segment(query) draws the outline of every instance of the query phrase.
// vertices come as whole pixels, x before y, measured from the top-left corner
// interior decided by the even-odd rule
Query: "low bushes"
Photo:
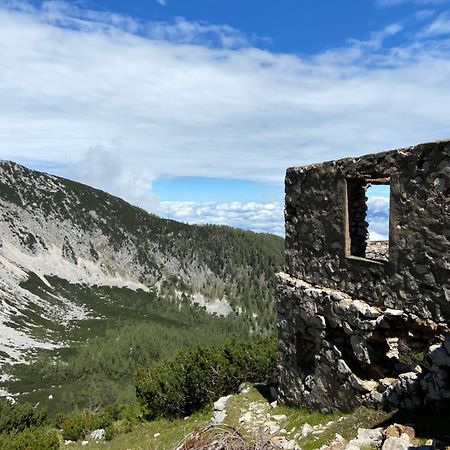
[[[27,428],[20,432],[15,432],[0,434],[0,450],[55,450],[60,448],[60,441],[57,432],[48,430],[41,428]]]
[[[46,420],[46,410],[39,408],[34,408],[30,403],[11,403],[8,399],[0,397],[0,433],[8,433],[12,431],[21,431],[26,428],[39,426]]]
[[[46,410],[39,408],[35,408],[28,403],[11,403],[7,398],[0,398],[0,450],[51,450],[59,448],[59,439],[57,433],[43,428],[37,428],[42,426],[46,419]]]
[[[104,429],[110,428],[116,418],[112,416],[108,410],[104,410],[99,413],[94,413],[88,410],[83,410],[85,411],[71,413],[63,417],[59,425],[62,430],[62,435],[65,440],[71,440],[76,441],[85,437],[88,432],[101,428]]]
[[[109,440],[114,436],[117,427],[122,431],[130,431],[138,422],[142,414],[142,406],[137,403],[123,405],[115,403],[104,408],[97,412],[89,410],[77,411],[61,416],[57,421],[57,427],[62,430],[62,437],[66,440],[76,441],[84,438],[90,432],[100,428],[105,430],[105,439]],[[115,424],[116,421],[120,421],[120,424]]]
[[[259,338],[251,341],[232,341],[222,346],[212,347],[199,347],[194,350],[180,352],[175,358],[163,361],[153,366],[143,366],[138,368],[136,376],[136,389],[138,397],[147,409],[147,414],[150,419],[158,416],[169,417],[176,417],[188,415],[221,396],[236,391],[241,382],[263,382],[276,379],[276,344],[274,338]]]

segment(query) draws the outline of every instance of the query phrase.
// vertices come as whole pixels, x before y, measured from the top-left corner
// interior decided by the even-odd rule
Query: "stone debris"
[[[398,424],[393,424],[384,430],[383,434],[386,438],[393,437],[399,438],[406,434],[410,440],[414,439],[415,437],[415,432],[413,428],[409,426]]]
[[[215,401],[213,407],[215,411],[221,411],[225,410],[228,401],[232,396],[233,395],[230,395],[226,396],[220,397],[216,402]]]
[[[213,413],[213,417],[211,420],[212,423],[217,425],[223,423],[226,417],[226,411],[224,410],[220,411],[214,411]]]
[[[219,398],[215,403],[214,401],[213,410],[213,417],[211,420],[212,423],[216,425],[223,423],[226,417],[226,407],[229,400],[232,396],[233,395],[227,395],[229,396],[224,396]]]
[[[383,429],[381,428],[371,429],[359,428],[357,433],[357,437],[349,442],[345,448],[345,450],[354,450],[355,448],[359,449],[364,447],[377,446],[382,443],[383,435]]]
[[[336,433],[332,441],[329,445],[325,445],[320,448],[320,450],[343,450],[346,446],[346,440],[340,434]]]
[[[381,450],[407,450],[411,448],[411,445],[410,440],[407,434],[403,434],[402,436],[398,437],[388,437],[383,443]]]
[[[241,383],[238,388],[238,392],[242,394],[246,394],[250,392],[251,388],[251,385],[248,383],[244,383],[246,382],[242,383]]]
[[[96,429],[90,433],[90,438],[96,441],[99,441],[104,440],[105,436],[105,430],[103,429]]]
[[[271,416],[273,420],[278,421],[282,421],[287,419],[287,416],[283,414],[284,415],[273,415]],[[269,416],[270,418],[270,415]]]
[[[297,436],[303,438],[304,438],[308,436],[310,433],[314,431],[314,429],[310,424],[306,423],[305,423],[302,428],[300,433],[301,434]]]

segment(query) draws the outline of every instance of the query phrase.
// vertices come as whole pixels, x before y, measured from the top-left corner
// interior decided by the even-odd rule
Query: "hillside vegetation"
[[[0,387],[17,398],[47,406],[51,415],[76,408],[95,408],[115,402],[133,403],[135,399],[133,380],[136,364],[151,365],[182,350],[204,343],[215,344],[233,336],[246,340],[253,334],[267,334],[273,330],[276,275],[283,265],[283,239],[272,235],[261,234],[215,225],[190,225],[160,218],[107,193],[79,183],[31,170],[4,160],[0,165],[0,309],[0,365],[4,375],[0,381]]]

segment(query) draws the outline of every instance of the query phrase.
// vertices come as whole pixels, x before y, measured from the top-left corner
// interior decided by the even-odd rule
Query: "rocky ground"
[[[428,450],[449,448],[429,434],[415,431],[415,424],[407,423],[394,423],[399,418],[386,413],[365,408],[360,408],[349,414],[338,413],[332,414],[313,413],[303,409],[285,407],[267,399],[271,394],[262,386],[243,385],[239,394],[223,397],[216,401],[212,409],[208,409],[199,414],[175,421],[159,421],[143,423],[130,433],[118,436],[111,441],[96,440],[91,436],[87,436],[84,442],[69,443],[63,447],[71,449],[80,448],[124,449],[135,450],[141,449],[158,450],[310,450],[314,449],[329,450],[367,450],[371,449],[392,450],[421,449]]]
[[[364,425],[364,413],[356,411],[354,415],[343,415],[329,420],[324,416],[318,421],[319,416],[312,416],[309,424],[307,416],[295,426],[292,420],[292,410],[285,414],[280,414],[277,401],[270,403],[261,399],[252,399],[252,389],[248,386],[243,386],[239,395],[230,406],[230,423],[235,423],[237,411],[238,419],[237,426],[221,430],[219,424],[227,424],[227,406],[233,402],[233,396],[221,397],[214,405],[214,414],[212,422],[218,426],[219,438],[213,436],[210,442],[205,444],[203,439],[200,447],[193,446],[188,437],[189,447],[185,443],[176,450],[198,449],[213,450],[243,449],[266,450],[284,449],[289,450],[301,450],[305,448],[318,448],[322,450],[361,450],[366,449],[397,450],[419,449],[428,450],[445,448],[444,444],[435,439],[416,439],[414,427],[396,423],[385,426],[367,428],[363,426],[357,426],[359,421]],[[232,440],[237,433],[243,437],[242,442],[233,442],[231,446],[227,444],[227,438]],[[371,415],[367,410],[366,420],[368,425],[372,422]],[[207,426],[206,430],[211,434],[212,428]],[[244,437],[251,437],[251,445]],[[195,431],[194,436],[199,436],[199,432]],[[232,409],[241,403],[237,410]],[[378,413],[372,412],[375,418]]]

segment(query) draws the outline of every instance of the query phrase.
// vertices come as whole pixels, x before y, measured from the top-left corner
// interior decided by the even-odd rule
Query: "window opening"
[[[389,179],[384,178],[380,179],[361,179],[347,180],[347,201],[348,223],[348,255],[380,261],[388,261],[389,249],[389,216],[390,218],[389,206],[390,188]]]

